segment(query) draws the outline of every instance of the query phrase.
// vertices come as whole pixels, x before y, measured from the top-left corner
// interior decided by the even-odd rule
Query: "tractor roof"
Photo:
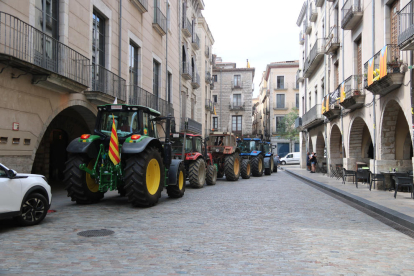
[[[242,138],[242,140],[247,141],[261,141],[261,139],[259,138]]]
[[[186,133],[186,136],[197,137],[203,138],[202,137],[200,134],[196,134]],[[184,136],[184,134],[185,133],[182,132],[178,133],[180,136]],[[172,133],[171,134],[172,136]]]
[[[151,108],[145,106],[137,105],[116,104],[115,104],[105,104],[107,105],[102,105],[98,106],[98,110],[101,111],[101,110],[110,111],[125,111],[143,110],[152,115],[156,116],[160,116],[161,114],[160,112]]]

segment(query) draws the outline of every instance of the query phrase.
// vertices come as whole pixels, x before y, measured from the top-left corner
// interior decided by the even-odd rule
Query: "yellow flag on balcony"
[[[386,76],[387,74],[387,45],[385,45],[382,49],[380,53],[380,78],[382,78]]]
[[[247,68],[250,68],[250,64],[247,58]]]
[[[216,106],[214,104],[213,108],[214,112],[214,115],[218,115],[216,113]]]

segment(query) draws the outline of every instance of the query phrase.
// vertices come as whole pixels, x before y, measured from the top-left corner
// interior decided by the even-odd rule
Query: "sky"
[[[247,63],[246,60],[249,59],[250,66],[255,68],[254,89],[254,98],[258,95],[262,72],[266,69],[266,65],[273,62],[292,60],[298,60],[300,55],[299,48],[299,35],[300,29],[296,24],[304,0],[204,0],[205,8],[202,12],[208,24],[214,38],[213,53],[222,58],[223,62],[236,62],[238,67],[246,67]]]

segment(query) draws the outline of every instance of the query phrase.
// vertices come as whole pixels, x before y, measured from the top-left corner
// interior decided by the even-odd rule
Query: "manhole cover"
[[[110,235],[114,233],[114,231],[103,229],[99,230],[91,230],[83,231],[78,233],[79,236],[88,237],[101,237]]]

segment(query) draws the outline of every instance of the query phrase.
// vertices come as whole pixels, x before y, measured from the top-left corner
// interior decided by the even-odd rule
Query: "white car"
[[[51,189],[44,176],[32,174],[19,174],[0,163],[0,219],[11,218],[15,218],[20,225],[25,226],[29,226],[37,224],[44,219],[50,207],[52,198]]]
[[[280,162],[282,165],[291,164],[299,164],[300,162],[300,152],[290,152],[292,153],[288,153],[285,157],[280,158]]]

